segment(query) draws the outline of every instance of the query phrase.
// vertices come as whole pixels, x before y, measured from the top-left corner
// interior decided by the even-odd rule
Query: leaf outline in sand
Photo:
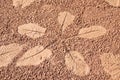
[[[106,33],[106,29],[104,27],[100,26],[91,26],[87,28],[83,28],[79,30],[78,36],[84,38],[89,38],[89,39],[98,37],[104,35]]]
[[[12,44],[0,46],[0,67],[5,66],[7,66],[11,61],[12,63],[12,59],[19,54],[19,53],[22,49],[22,45],[21,47],[20,45],[16,43],[12,43]]]
[[[33,23],[29,23],[27,24],[19,25],[18,28],[18,33],[20,33],[22,35],[26,35],[30,37],[31,38],[35,39],[41,37],[45,34],[46,28],[41,27],[37,24]]]
[[[16,64],[16,66],[25,66],[34,65],[38,65],[44,61],[45,60],[50,58],[52,54],[52,51],[48,49],[45,49],[45,51],[43,46],[36,46],[30,49],[26,52],[24,54],[21,58],[19,58]],[[39,53],[39,54],[38,55],[38,53]],[[36,54],[37,54],[37,55],[36,56]]]
[[[100,56],[101,62],[102,65],[105,71],[111,75],[111,79],[115,80],[119,80],[120,78],[120,55],[114,55],[111,53],[105,53]]]
[[[69,54],[68,53],[65,57],[65,62],[67,69],[72,71],[73,73],[77,75],[82,76],[88,75],[90,71],[90,67],[88,65],[85,61],[83,56],[81,56],[83,55],[76,51],[70,51]]]
[[[58,21],[59,23],[62,27],[62,33],[66,28],[66,27],[73,23],[73,21],[75,17],[75,16],[70,13],[66,11],[62,12],[61,11],[58,15]]]
[[[20,6],[23,8],[27,7],[28,6],[36,0],[13,0],[13,6],[17,7]]]
[[[115,7],[119,7],[120,5],[120,0],[104,0],[107,2],[111,5]]]

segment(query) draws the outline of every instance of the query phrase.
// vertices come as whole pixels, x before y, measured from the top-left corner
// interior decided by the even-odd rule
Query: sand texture
[[[120,0],[0,0],[0,80],[120,80]]]

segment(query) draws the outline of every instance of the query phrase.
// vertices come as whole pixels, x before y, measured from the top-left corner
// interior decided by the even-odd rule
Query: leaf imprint
[[[29,24],[25,24],[18,26],[18,32],[23,35],[26,35],[34,39],[37,38],[38,38],[44,35],[45,34],[46,28],[41,27],[37,24],[33,23],[27,23]]]
[[[18,53],[22,50],[22,46],[18,45],[20,44],[13,43],[8,45],[2,46],[0,48],[0,67],[5,66],[7,66],[11,61],[12,63],[12,59],[16,56],[17,56]]]
[[[88,28],[82,28],[79,32],[78,36],[84,38],[89,38],[89,39],[98,37],[104,35],[106,33],[106,29],[104,27],[100,26],[92,26]]]
[[[70,53],[65,56],[65,63],[68,69],[69,70],[73,71],[73,73],[77,74],[75,75],[83,76],[88,75],[90,71],[90,68],[85,61],[84,58],[79,52],[75,51],[70,51]]]
[[[13,0],[13,6],[18,7],[18,6],[22,6],[22,8],[24,8],[28,6],[36,0]]]
[[[73,23],[73,21],[75,17],[75,16],[70,13],[66,11],[62,12],[61,11],[58,15],[58,22],[61,23],[59,24],[63,26],[62,29],[63,32],[66,28],[66,27]]]
[[[120,6],[120,0],[104,0],[107,2],[111,5],[115,7],[116,7]]]
[[[45,48],[42,46],[35,46],[35,47],[29,50],[25,53],[24,54],[17,62],[16,64],[17,66],[21,66],[34,65],[38,65],[44,61],[45,60],[51,57],[52,53],[52,51],[48,49],[42,50]],[[38,53],[39,51],[40,53],[32,57],[29,56],[36,54],[37,53]]]
[[[110,74],[113,80],[119,80],[120,78],[120,55],[114,55],[111,53],[104,53],[104,54],[100,56],[101,62],[102,65],[105,71]]]

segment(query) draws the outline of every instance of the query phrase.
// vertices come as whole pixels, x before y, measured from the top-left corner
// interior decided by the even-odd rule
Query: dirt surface
[[[106,0],[22,0],[0,0],[0,80],[120,80],[120,22],[120,6],[115,2],[114,5]]]

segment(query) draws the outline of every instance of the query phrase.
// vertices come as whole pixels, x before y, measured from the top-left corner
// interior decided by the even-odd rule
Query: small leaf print
[[[75,75],[83,76],[88,75],[90,71],[90,68],[85,61],[84,58],[79,52],[75,51],[70,51],[70,53],[65,56],[65,63],[68,69],[69,70],[73,71],[73,73],[77,74]]]
[[[73,21],[75,17],[75,16],[70,13],[66,11],[62,12],[61,11],[58,15],[58,21],[62,27],[62,31],[64,31],[67,26],[73,23]]]
[[[44,35],[45,34],[46,28],[43,28],[38,25],[39,24],[31,23],[27,23],[29,24],[25,24],[18,26],[18,32],[23,35],[26,35],[34,39],[38,38]]]
[[[7,66],[11,61],[12,63],[12,59],[22,50],[22,46],[18,45],[20,44],[13,43],[8,45],[2,46],[0,48],[0,67],[5,66]]]
[[[13,0],[13,6],[17,7],[20,6],[23,8],[26,8],[24,7],[28,6],[36,0]]]
[[[120,55],[114,55],[111,53],[104,53],[104,54],[100,56],[102,66],[103,66],[105,71],[110,74],[113,80],[119,80],[120,78]]]
[[[107,2],[111,5],[116,7],[120,6],[120,0],[104,0]]]
[[[29,50],[18,60],[16,65],[18,66],[22,66],[33,65],[38,65],[44,61],[45,60],[51,57],[52,53],[51,50],[47,49],[43,50],[45,48],[42,46],[35,46],[35,47]],[[39,54],[38,55],[38,53],[39,53]],[[37,54],[37,55],[36,56],[36,54]]]
[[[88,28],[83,28],[80,30],[78,36],[79,34],[79,37],[85,38],[89,38],[89,39],[98,37],[104,35],[106,33],[106,29],[104,27],[100,26],[92,26]]]

